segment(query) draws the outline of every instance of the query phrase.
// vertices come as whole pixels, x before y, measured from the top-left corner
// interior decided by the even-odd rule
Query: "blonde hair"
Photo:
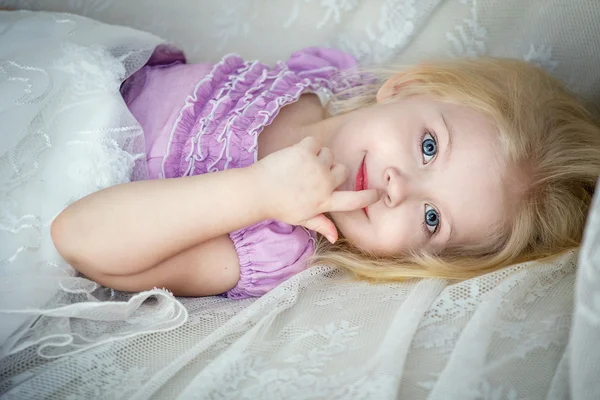
[[[494,123],[499,135],[499,143],[506,163],[526,178],[520,194],[520,200],[508,226],[495,232],[490,241],[469,247],[449,248],[439,254],[416,251],[394,257],[385,257],[363,253],[342,237],[334,246],[320,237],[312,264],[329,264],[347,269],[357,277],[369,280],[399,281],[408,278],[435,277],[458,280],[470,278],[516,263],[550,257],[578,247],[581,241],[586,217],[600,171],[600,122],[578,97],[569,92],[562,84],[538,67],[517,60],[490,58],[452,60],[423,64],[405,70],[400,74],[394,73],[395,98],[417,95],[427,95],[442,101],[460,104],[483,113]],[[341,93],[331,104],[339,114],[375,104],[377,91],[386,77],[385,73],[368,75],[380,77]]]

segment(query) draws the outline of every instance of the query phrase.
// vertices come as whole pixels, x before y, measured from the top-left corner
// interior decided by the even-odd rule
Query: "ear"
[[[380,88],[377,93],[376,98],[377,102],[380,103],[392,97],[397,95],[402,89],[409,85],[419,82],[419,79],[412,79],[408,81],[403,81],[402,83],[402,78],[404,78],[405,72],[401,72],[388,79]],[[420,64],[421,67],[426,64]]]
[[[411,82],[415,81],[411,81],[399,83],[403,77],[405,73],[398,73],[392,77],[387,80],[380,88],[377,93],[376,98],[377,102],[380,103],[391,98],[399,93],[402,89],[404,87]]]
[[[400,76],[400,73],[388,79],[382,86],[381,86],[377,92],[376,97],[377,102],[380,103],[390,98],[398,93],[399,87],[395,86],[397,81]]]

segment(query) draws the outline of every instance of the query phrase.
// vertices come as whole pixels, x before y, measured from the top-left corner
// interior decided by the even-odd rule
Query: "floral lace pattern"
[[[293,0],[269,5],[266,13],[263,0],[183,1],[176,6],[157,0],[146,0],[128,5],[112,0],[0,0],[0,6],[73,12],[112,23],[131,25],[136,28],[152,32],[173,42],[184,49],[190,61],[217,62],[224,53],[235,52],[246,58],[270,62],[285,59],[293,51],[314,45],[335,47],[352,54],[363,64],[411,63],[439,55],[466,56],[488,55],[520,58],[540,64],[586,95],[600,97],[600,83],[597,78],[595,66],[600,62],[600,52],[584,46],[599,47],[594,40],[598,34],[595,22],[598,18],[597,4],[592,0],[577,0],[574,4],[563,0],[552,0],[544,13],[539,12],[537,0],[497,2],[490,0],[316,0]],[[577,22],[578,30],[570,29],[570,23],[565,23],[564,17]],[[560,48],[560,57],[552,57],[553,49]],[[581,43],[581,47],[570,44]]]

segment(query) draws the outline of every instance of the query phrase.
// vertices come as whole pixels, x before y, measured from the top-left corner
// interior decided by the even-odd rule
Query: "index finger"
[[[327,211],[351,211],[363,208],[375,203],[380,199],[380,195],[378,191],[374,189],[368,189],[370,190],[354,191],[336,191],[332,193],[331,200],[331,208]]]

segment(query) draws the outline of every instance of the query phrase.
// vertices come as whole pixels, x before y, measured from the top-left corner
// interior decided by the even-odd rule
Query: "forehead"
[[[451,149],[449,156],[443,158],[440,172],[443,180],[439,192],[440,200],[445,206],[453,225],[454,234],[451,245],[472,244],[489,235],[495,227],[500,226],[506,221],[507,207],[505,184],[506,178],[502,160],[497,130],[487,117],[481,113],[466,107],[452,104],[440,103],[439,108],[450,131]]]

